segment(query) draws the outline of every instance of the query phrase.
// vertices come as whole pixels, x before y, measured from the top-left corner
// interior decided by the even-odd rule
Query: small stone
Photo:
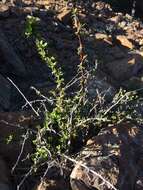
[[[117,15],[113,17],[112,17],[109,19],[108,20],[115,23],[116,24],[120,22],[121,22],[122,18],[122,15],[118,14],[120,15]]]
[[[110,45],[114,45],[112,44],[112,40],[111,36],[106,35],[108,34],[100,33],[96,33],[95,36],[96,40],[103,41]]]
[[[131,41],[128,40],[126,36],[122,35],[117,35],[116,38],[117,41],[122,45],[130,49],[133,49],[134,47]]]
[[[53,180],[45,179],[37,185],[35,186],[33,190],[65,190],[63,189],[69,190],[69,186],[65,181],[64,179]]]
[[[143,46],[143,39],[140,39],[139,41],[139,45],[142,46]]]
[[[5,18],[7,18],[8,17],[10,13],[9,8],[10,7],[2,3],[0,3],[0,17]]]
[[[100,33],[96,33],[95,36],[97,40],[108,39],[109,38],[107,34]]]
[[[63,8],[57,16],[58,19],[64,23],[67,23],[65,24],[69,23],[70,19],[71,21],[71,10],[66,8]]]

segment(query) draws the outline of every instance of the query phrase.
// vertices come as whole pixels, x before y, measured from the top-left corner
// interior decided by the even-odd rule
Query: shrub
[[[57,87],[50,92],[51,109],[45,109],[45,120],[43,126],[37,126],[37,134],[35,139],[33,142],[35,146],[35,152],[33,156],[33,160],[36,165],[42,163],[47,160],[59,158],[63,154],[70,154],[75,150],[76,142],[84,143],[90,132],[94,135],[98,132],[99,127],[116,124],[125,121],[130,120],[140,122],[142,123],[142,118],[135,109],[133,105],[133,101],[138,101],[138,105],[140,103],[136,91],[127,92],[124,90],[120,89],[111,102],[100,102],[97,96],[92,103],[88,101],[86,85],[86,77],[88,72],[83,65],[87,58],[83,51],[83,45],[81,41],[80,30],[77,29],[76,34],[79,41],[79,47],[77,51],[79,55],[80,63],[78,73],[79,80],[72,80],[68,85],[66,85],[61,68],[57,66],[56,59],[48,53],[48,43],[44,40],[36,29],[37,22],[40,23],[40,19],[32,16],[27,17],[26,31],[25,36],[34,38],[37,51],[40,57],[49,67],[55,79],[56,86]],[[68,95],[67,88],[78,81],[78,90],[72,93],[74,95]],[[76,17],[76,11],[74,11],[73,19],[77,18]]]

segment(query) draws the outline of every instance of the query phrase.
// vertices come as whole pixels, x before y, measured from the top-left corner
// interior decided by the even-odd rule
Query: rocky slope
[[[58,63],[63,69],[66,81],[69,81],[76,73],[78,65],[80,61],[77,54],[78,42],[72,23],[72,6],[64,1],[37,1],[34,3],[29,0],[13,2],[0,3],[0,83],[1,87],[0,92],[0,125],[2,129],[0,134],[0,138],[3,139],[11,135],[11,131],[17,134],[13,143],[8,144],[2,140],[0,143],[0,153],[3,161],[11,169],[13,166],[15,157],[17,157],[20,150],[21,140],[21,133],[26,135],[26,130],[40,123],[39,119],[32,115],[29,107],[25,106],[25,102],[19,93],[7,78],[8,76],[19,87],[27,98],[32,101],[39,98],[36,94],[30,87],[33,86],[40,90],[44,95],[48,96],[48,91],[54,87],[54,80],[47,65],[42,62],[38,55],[33,41],[25,38],[24,33],[27,14],[32,14],[40,17],[39,29],[42,35],[49,44],[49,50],[56,58]],[[87,87],[91,101],[96,95],[97,89],[104,94],[108,91],[107,96],[107,101],[111,100],[120,87],[131,90],[138,89],[143,87],[143,42],[142,38],[143,32],[143,23],[127,14],[114,12],[109,5],[100,1],[81,1],[78,5],[80,21],[84,24],[82,38],[85,51],[88,60],[87,67],[88,70],[97,67],[96,74],[89,75]],[[141,170],[142,166],[141,162],[142,158],[142,130],[140,125],[126,124],[105,129],[96,137],[92,141],[81,153],[81,162],[97,171],[114,185],[121,190],[128,189],[133,190],[142,189],[142,175]],[[102,189],[107,189],[107,186],[101,184],[99,179],[87,174],[82,167],[77,168],[76,166],[71,176],[71,185],[73,189],[81,190],[93,188]],[[37,177],[33,178],[27,187],[26,185],[25,189],[32,189],[34,185],[37,190],[49,189],[49,184],[53,184],[53,188],[57,188],[57,182],[46,180],[48,185],[43,187],[43,184],[37,185]],[[20,181],[21,171],[17,170],[12,179],[6,174],[4,181],[0,176],[1,185],[9,183],[11,181],[17,185]],[[29,144],[24,156],[31,152],[33,147]],[[63,184],[65,190],[66,184],[62,180],[58,183]],[[140,114],[143,114],[142,109],[140,103]],[[32,104],[36,109],[39,105]],[[9,187],[5,185],[5,190]],[[90,154],[91,150],[94,155]],[[18,128],[19,124],[22,128]],[[85,155],[86,150],[88,154]]]

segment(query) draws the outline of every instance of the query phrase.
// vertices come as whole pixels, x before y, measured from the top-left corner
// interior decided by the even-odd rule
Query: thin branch
[[[17,90],[19,92],[26,102],[31,108],[36,115],[39,116],[39,113],[34,109],[32,105],[27,99],[25,96],[14,82],[8,77],[7,78],[11,83]]]
[[[21,157],[24,150],[24,148],[26,141],[28,138],[28,130],[27,130],[26,134],[25,134],[23,142],[21,148],[20,153],[15,164],[14,165],[11,171],[11,173],[13,173],[20,160]]]
[[[45,96],[37,89],[33,86],[31,86],[31,89],[34,90],[37,95],[41,97],[52,105],[53,105],[54,101],[54,99],[50,99]]]
[[[17,184],[17,190],[20,190],[20,188],[25,181],[34,169],[34,166],[30,168],[30,169],[25,175],[19,184],[18,186]]]

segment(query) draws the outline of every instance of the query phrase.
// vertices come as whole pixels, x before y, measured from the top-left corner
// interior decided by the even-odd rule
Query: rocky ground
[[[20,134],[26,134],[28,128],[41,123],[41,119],[37,118],[29,107],[25,105],[25,101],[21,95],[11,82],[11,80],[17,85],[29,101],[34,101],[39,98],[35,92],[31,87],[33,86],[40,91],[46,96],[48,96],[48,91],[54,87],[54,80],[47,65],[43,63],[38,55],[33,41],[26,38],[24,34],[26,19],[26,15],[31,14],[40,17],[39,30],[48,43],[49,52],[56,57],[57,62],[62,67],[67,82],[71,80],[76,73],[78,64],[81,63],[77,54],[78,40],[73,28],[71,14],[72,4],[61,0],[46,0],[33,2],[29,0],[9,2],[0,2],[0,100],[0,125],[1,129],[0,138],[0,152],[2,168],[0,172],[0,190],[6,190],[15,189],[31,164],[24,159],[34,150],[29,140],[26,141],[22,157],[25,161],[20,163],[12,174],[10,172],[16,161],[20,152],[23,140]],[[80,21],[84,24],[83,31],[83,39],[84,49],[88,59],[87,68],[91,69],[97,66],[96,75],[89,76],[88,89],[90,97],[95,97],[97,88],[101,93],[107,92],[107,99],[110,100],[121,87],[127,90],[143,89],[143,25],[141,21],[127,14],[114,12],[109,5],[100,1],[91,1],[85,2],[81,1],[78,5]],[[142,158],[142,136],[143,138],[142,126],[127,123],[126,123],[102,130],[98,136],[87,142],[87,147],[81,152],[81,156],[77,158],[82,163],[100,174],[119,190],[139,190],[143,189]],[[40,176],[31,176],[20,189],[47,190],[65,189],[80,190],[96,189],[100,190],[113,189],[108,183],[108,185],[98,177],[94,178],[93,173],[88,172],[77,164],[71,175],[71,188],[68,182],[58,177],[48,178],[42,183],[39,182]],[[16,137],[13,142],[8,144],[4,140],[12,134]],[[143,114],[142,104],[140,103],[139,113]],[[40,105],[32,103],[35,109]]]

